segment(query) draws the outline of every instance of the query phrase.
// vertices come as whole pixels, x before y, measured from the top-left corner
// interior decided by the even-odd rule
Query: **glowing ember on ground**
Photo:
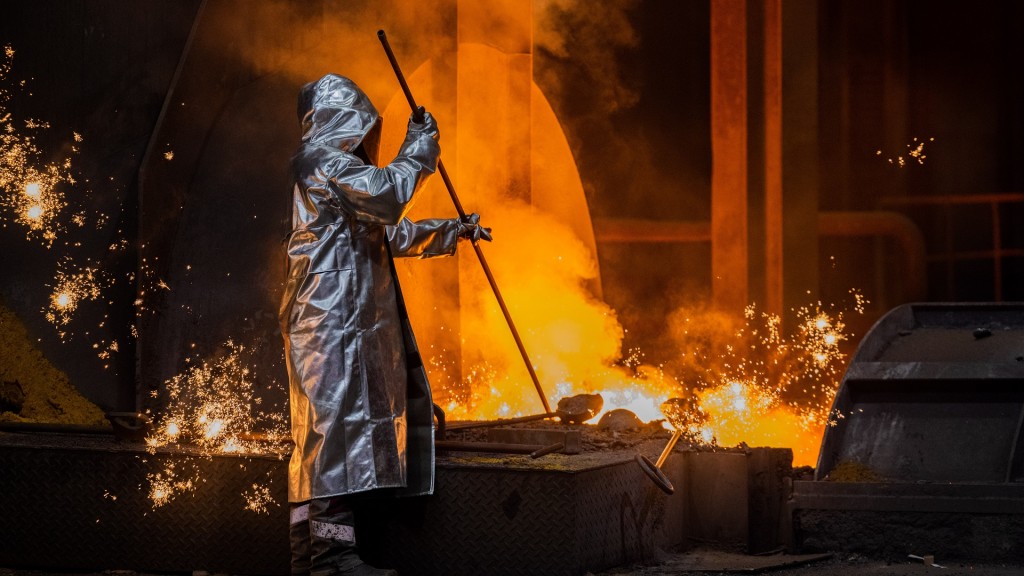
[[[246,360],[251,351],[248,347],[228,341],[224,346],[224,354],[217,360],[195,363],[186,371],[165,382],[163,394],[166,405],[155,417],[152,431],[146,439],[147,448],[152,454],[159,448],[172,445],[193,451],[203,458],[219,454],[277,454],[282,457],[290,452],[287,411],[279,407],[261,411],[262,399],[258,394],[255,375]],[[178,493],[202,482],[194,465],[191,474],[195,481],[180,482],[173,480],[181,473],[171,469],[150,475],[150,496],[155,507],[167,503]],[[257,511],[265,511],[267,505],[273,503],[269,490],[254,486],[252,493],[246,496],[247,508]]]

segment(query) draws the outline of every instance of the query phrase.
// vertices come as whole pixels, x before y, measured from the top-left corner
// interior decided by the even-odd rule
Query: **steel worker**
[[[489,229],[481,227],[476,213],[463,218],[409,221],[406,216],[421,185],[436,169],[440,150],[437,124],[430,113],[414,113],[397,156],[383,168],[375,165],[382,120],[367,96],[348,78],[330,74],[301,88],[298,105],[302,139],[291,164],[293,180],[291,230],[287,240],[287,278],[280,313],[289,378],[291,427],[295,445],[289,466],[290,531],[293,574],[395,575],[395,571],[373,568],[360,559],[356,546],[352,498],[365,493],[412,495],[429,494],[433,489],[433,407],[429,386],[404,307],[393,264],[393,257],[430,257],[454,255],[458,239],[491,240]]]

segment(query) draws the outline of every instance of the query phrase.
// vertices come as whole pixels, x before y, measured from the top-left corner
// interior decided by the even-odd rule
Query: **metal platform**
[[[804,553],[824,551],[859,554],[874,558],[905,559],[908,554],[930,555],[950,561],[1020,564],[1024,559],[1024,485],[943,483],[939,484],[895,482],[855,482],[795,481],[793,487],[793,514],[794,552]]]
[[[234,574],[288,574],[288,557],[285,461],[270,457],[248,456],[203,457],[183,451],[160,451],[150,456],[142,445],[119,442],[110,437],[93,435],[0,433],[0,507],[5,513],[0,528],[0,566],[69,571],[131,570],[153,572],[189,572],[197,570]],[[387,536],[385,548],[365,550],[382,564],[408,568],[415,574],[530,574],[577,575],[629,562],[650,560],[656,547],[678,545],[682,539],[681,499],[670,500],[650,482],[634,462],[632,451],[568,456],[554,454],[540,458],[484,454],[439,458],[435,496],[381,502],[391,510],[360,509],[357,522],[365,543]],[[170,465],[197,470],[202,483],[163,506],[153,507],[146,476]],[[254,484],[268,486],[275,503],[263,514],[247,510],[242,494]],[[681,459],[666,464],[666,472],[681,482]]]
[[[197,570],[235,574],[288,574],[288,557],[285,462],[273,458],[233,456],[206,458],[183,451],[162,451],[150,456],[142,445],[116,441],[113,436],[29,433],[0,433],[0,510],[4,510],[0,528],[0,564],[6,567],[72,571],[132,570],[142,572],[190,572]],[[161,507],[154,507],[150,498],[147,474],[159,472],[172,463],[182,472],[195,466],[204,482]],[[248,511],[242,494],[255,484],[268,486],[277,505],[271,505],[266,515]]]
[[[534,459],[526,455],[454,453],[438,458],[434,496],[363,503],[357,510],[357,529],[366,560],[414,575],[525,575],[578,576],[626,564],[656,561],[658,550],[682,550],[696,544],[742,553],[776,550],[788,539],[788,525],[783,513],[789,492],[792,453],[789,449],[758,448],[736,452],[674,452],[662,467],[677,491],[667,496],[644,474],[634,458],[637,451],[654,458],[665,445],[660,439],[639,446],[615,451],[551,454]],[[0,567],[76,572],[123,570],[164,573],[206,572],[260,575],[288,574],[286,462],[269,456],[199,456],[183,450],[161,450],[151,456],[142,446],[101,435],[0,432],[0,511]],[[164,506],[153,507],[146,476],[173,464],[182,470],[194,467],[202,481]],[[255,484],[268,487],[274,501],[264,514],[246,510],[243,494]]]
[[[398,500],[380,501],[383,506],[360,508],[358,530],[375,534],[370,540],[379,546],[363,551],[372,564],[391,565],[402,574],[577,575],[634,562],[653,561],[658,548],[679,546],[683,541],[682,500],[669,498],[643,475],[631,454],[621,452],[574,455],[553,454],[533,461],[527,456],[453,456],[438,462],[436,494],[410,505]]]

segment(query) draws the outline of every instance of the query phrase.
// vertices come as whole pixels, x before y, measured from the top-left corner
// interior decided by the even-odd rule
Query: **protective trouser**
[[[393,570],[379,570],[363,563],[358,554],[355,537],[354,515],[350,505],[344,497],[314,499],[305,503],[290,505],[291,572],[293,576],[305,575],[314,576],[350,575],[355,576],[398,576]]]

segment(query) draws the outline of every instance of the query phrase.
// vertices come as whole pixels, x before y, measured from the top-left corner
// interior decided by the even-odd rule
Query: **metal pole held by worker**
[[[499,305],[532,380],[542,402],[545,413],[552,413],[550,406],[522,341],[477,240],[472,240],[472,245],[486,277]],[[414,119],[421,120],[425,109],[417,105],[409,87],[383,30],[379,30],[377,34],[395,73],[402,89],[414,114]],[[437,167],[460,218],[466,218],[466,213],[459,199],[449,176],[440,158]]]

